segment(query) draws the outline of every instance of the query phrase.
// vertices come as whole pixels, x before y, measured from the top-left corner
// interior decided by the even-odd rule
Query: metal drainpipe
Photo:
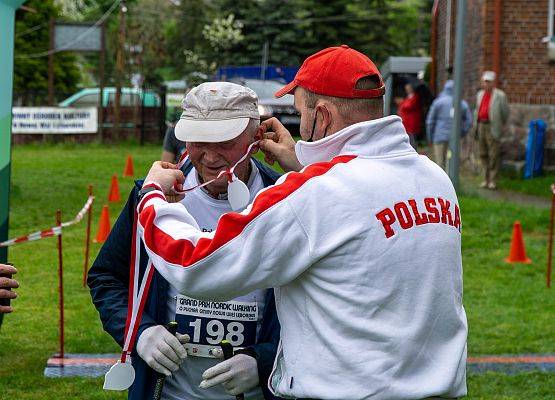
[[[496,74],[496,86],[499,86],[499,79],[501,66],[500,62],[501,54],[501,34],[502,12],[502,0],[495,0],[494,17],[494,36],[492,54],[493,52],[493,69]]]
[[[435,0],[432,10],[431,37],[431,43],[430,48],[432,63],[431,61],[430,78],[430,88],[434,96],[437,92],[436,88],[437,70],[437,29],[438,9],[439,1]]]

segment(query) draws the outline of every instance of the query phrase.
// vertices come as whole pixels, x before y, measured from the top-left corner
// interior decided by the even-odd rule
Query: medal
[[[249,155],[253,147],[259,143],[259,141],[254,141],[248,148],[244,155],[230,168],[219,172],[216,178],[193,187],[182,190],[177,190],[173,188],[174,193],[181,195],[183,195],[191,191],[208,185],[224,176],[226,176],[228,180],[228,200],[234,212],[243,209],[249,204],[250,198],[250,192],[246,184],[239,179],[237,177],[234,173],[235,168],[245,160]],[[182,166],[185,162],[188,156],[186,156],[180,161],[179,165]]]

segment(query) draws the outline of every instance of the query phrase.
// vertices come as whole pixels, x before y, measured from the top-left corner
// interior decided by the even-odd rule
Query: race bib
[[[204,357],[216,357],[220,342],[225,339],[234,347],[242,348],[254,345],[256,340],[256,330],[258,318],[258,305],[256,301],[252,302],[231,301],[225,302],[204,301],[191,298],[180,294],[176,301],[176,320],[178,324],[178,332],[190,335],[191,341],[186,345],[189,355]]]

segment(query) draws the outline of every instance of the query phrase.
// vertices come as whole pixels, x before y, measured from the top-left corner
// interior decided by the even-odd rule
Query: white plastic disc
[[[250,197],[250,193],[248,188],[244,182],[240,180],[235,176],[233,176],[233,181],[228,184],[228,200],[233,210],[236,211],[244,209],[249,203]]]
[[[127,389],[133,384],[135,377],[135,371],[133,367],[130,362],[120,363],[122,362],[118,360],[110,369],[105,375],[105,379],[103,388],[106,390],[115,390],[122,391]]]

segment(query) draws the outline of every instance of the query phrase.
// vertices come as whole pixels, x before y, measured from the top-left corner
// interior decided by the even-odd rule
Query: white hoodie
[[[181,204],[167,204],[161,191],[150,191],[140,203],[139,228],[151,260],[159,272],[183,294],[197,298],[227,300],[260,288],[275,287],[277,313],[281,324],[281,341],[269,386],[276,395],[287,397],[330,399],[418,399],[431,396],[456,397],[466,395],[466,352],[467,322],[462,302],[461,225],[457,197],[449,179],[439,167],[413,150],[399,117],[393,116],[350,126],[331,136],[313,143],[299,142],[296,147],[297,158],[306,167],[299,173],[285,174],[274,186],[261,191],[244,212],[223,214],[214,233],[201,232],[187,210]]]

